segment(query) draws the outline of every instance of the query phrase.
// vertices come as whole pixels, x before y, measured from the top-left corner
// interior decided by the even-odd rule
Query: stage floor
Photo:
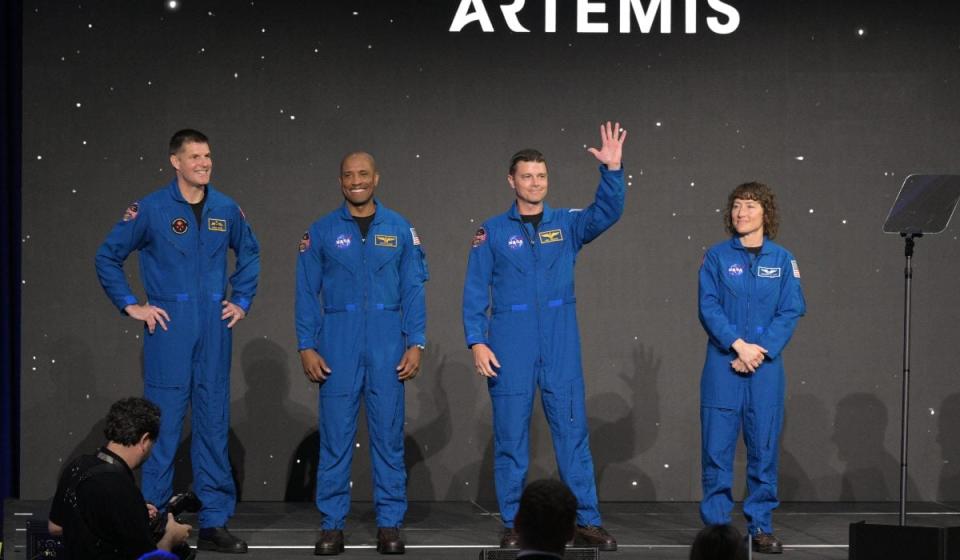
[[[482,548],[497,546],[501,526],[495,505],[463,502],[412,502],[409,507],[404,530],[407,544],[407,557],[429,559],[477,559]],[[619,551],[599,554],[602,559],[688,559],[690,543],[701,527],[695,503],[639,503],[609,502],[601,505],[605,525],[619,540]],[[847,559],[848,524],[862,520],[877,524],[897,524],[897,503],[788,503],[781,505],[774,517],[777,532],[785,545],[785,555],[796,559]],[[308,503],[246,502],[240,504],[230,527],[231,531],[248,541],[250,549],[246,559],[291,559],[311,556],[319,522],[317,511]],[[26,520],[45,520],[48,505],[45,501],[7,501],[5,510],[3,551],[5,560],[25,559]],[[376,525],[371,503],[355,503],[345,531],[347,548],[343,556],[354,559],[379,558],[375,550]],[[943,527],[960,525],[960,503],[910,503],[907,524]],[[738,513],[734,523],[743,530],[743,519]],[[213,553],[201,553],[197,556],[230,558]],[[195,519],[188,517],[187,521],[195,524]]]

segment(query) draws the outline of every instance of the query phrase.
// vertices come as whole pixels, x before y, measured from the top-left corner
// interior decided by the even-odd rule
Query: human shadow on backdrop
[[[590,444],[594,459],[598,491],[601,500],[655,501],[657,497],[652,479],[633,463],[655,444],[660,429],[659,376],[663,359],[641,343],[632,350],[632,362],[626,363],[617,376],[622,383],[622,390],[600,393],[589,398],[587,404],[590,428]]]
[[[289,452],[306,432],[316,425],[316,413],[290,398],[291,386],[316,395],[315,387],[298,371],[291,373],[289,366],[290,357],[281,345],[267,338],[257,338],[245,343],[241,353],[241,365],[244,382],[243,396],[232,404],[233,429],[246,450],[246,462],[238,466],[246,483],[246,498],[256,500],[280,500],[288,483],[287,472]],[[241,387],[234,387],[235,395]]]
[[[837,403],[832,441],[837,445],[839,459],[846,465],[841,472],[839,501],[845,502],[864,501],[894,501],[899,499],[899,484],[900,470],[899,459],[887,450],[884,443],[888,424],[888,412],[886,406],[877,396],[867,393],[852,393],[844,397]],[[912,478],[908,477],[908,497],[915,500],[920,497]]]

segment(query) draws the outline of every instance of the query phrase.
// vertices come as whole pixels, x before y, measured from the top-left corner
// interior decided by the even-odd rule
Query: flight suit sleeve
[[[475,233],[469,255],[462,302],[462,317],[467,347],[477,344],[488,344],[488,333],[489,321],[488,312],[491,301],[490,286],[492,282],[494,259],[493,252],[487,239],[488,230],[486,225]]]
[[[123,269],[123,264],[131,252],[141,249],[147,244],[149,227],[149,214],[140,202],[134,202],[126,209],[122,221],[116,224],[98,249],[95,258],[95,266],[101,286],[114,305],[123,313],[126,306],[139,303],[129,284]]]
[[[313,349],[318,351],[317,344],[322,328],[322,311],[319,298],[323,285],[323,258],[321,246],[316,239],[311,240],[312,228],[303,234],[299,246],[299,252],[296,270],[295,314],[295,326],[298,343],[297,350]]]
[[[729,318],[724,311],[720,297],[720,292],[723,288],[718,275],[719,263],[718,257],[712,252],[708,251],[705,256],[699,272],[698,305],[698,313],[700,321],[713,344],[722,349],[729,350],[738,337]]]
[[[624,210],[625,194],[623,167],[614,171],[608,170],[605,165],[600,165],[600,179],[595,196],[595,200],[586,208],[580,211],[574,211],[574,243],[577,250],[597,237],[619,220]]]
[[[236,256],[236,265],[235,270],[230,279],[232,290],[230,301],[243,309],[245,313],[249,312],[257,287],[260,268],[260,262],[259,245],[248,222],[239,207],[236,207],[237,218],[233,222],[230,234],[230,246]]]
[[[410,227],[409,232],[409,238],[405,236],[404,248],[401,258],[400,285],[401,307],[401,328],[406,340],[406,347],[426,344],[425,330],[426,324],[425,282],[429,280],[429,273],[425,256],[414,228]]]
[[[796,327],[799,318],[805,314],[806,308],[801,286],[799,268],[794,258],[788,254],[789,265],[789,272],[781,275],[781,284],[778,304],[772,321],[759,338],[757,343],[767,350],[767,356],[772,359],[777,358],[789,341]]]

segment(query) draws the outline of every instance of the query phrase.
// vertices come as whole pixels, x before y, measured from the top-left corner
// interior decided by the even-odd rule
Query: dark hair
[[[745,539],[733,525],[725,524],[723,525],[710,525],[701,530],[696,537],[690,551],[690,560],[743,560],[747,559]]]
[[[779,225],[779,217],[774,193],[770,187],[765,184],[757,182],[749,182],[737,186],[729,195],[724,216],[725,227],[732,236],[737,234],[732,221],[731,215],[733,204],[736,199],[759,201],[763,209],[764,235],[770,239],[774,239],[778,233]]]
[[[205,143],[209,144],[209,140],[207,136],[201,132],[193,129],[183,129],[178,131],[171,137],[169,145],[169,154],[172,155],[177,153],[184,144],[192,142],[197,143]]]
[[[558,480],[542,479],[530,483],[523,491],[515,521],[521,544],[525,548],[553,552],[563,551],[567,541],[573,536],[577,509],[576,499],[566,484]]]
[[[535,149],[531,149],[527,148],[519,151],[512,156],[510,165],[509,174],[512,175],[515,173],[516,167],[519,162],[541,162],[546,164],[546,160],[541,152]]]
[[[111,406],[106,418],[104,433],[107,440],[126,446],[135,445],[147,433],[149,440],[156,440],[159,432],[161,411],[158,406],[145,399],[136,397],[129,397],[116,402]]]

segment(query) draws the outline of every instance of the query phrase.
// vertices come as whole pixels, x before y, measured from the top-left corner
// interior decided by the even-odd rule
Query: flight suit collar
[[[179,188],[177,179],[175,177],[167,186],[168,193],[175,201],[186,204],[191,204],[185,200]],[[209,184],[206,185],[205,202],[205,207],[209,207],[213,203],[217,196],[216,190]]]
[[[554,220],[554,215],[557,211],[544,202],[543,211],[543,217],[541,220],[541,224],[548,223]],[[522,217],[519,213],[516,201],[515,200],[507,214],[510,219],[517,221],[522,221]]]
[[[730,241],[730,245],[732,249],[742,251],[746,251],[746,248],[742,244],[740,238],[737,236],[732,236]],[[764,242],[762,246],[759,255],[765,255],[772,253],[772,245],[767,236],[764,236]]]
[[[374,198],[374,202],[376,208],[372,224],[380,224],[383,219],[384,212],[380,211],[386,209],[375,196]],[[340,217],[344,220],[353,221],[354,217],[350,212],[345,200],[341,205],[340,212]]]

